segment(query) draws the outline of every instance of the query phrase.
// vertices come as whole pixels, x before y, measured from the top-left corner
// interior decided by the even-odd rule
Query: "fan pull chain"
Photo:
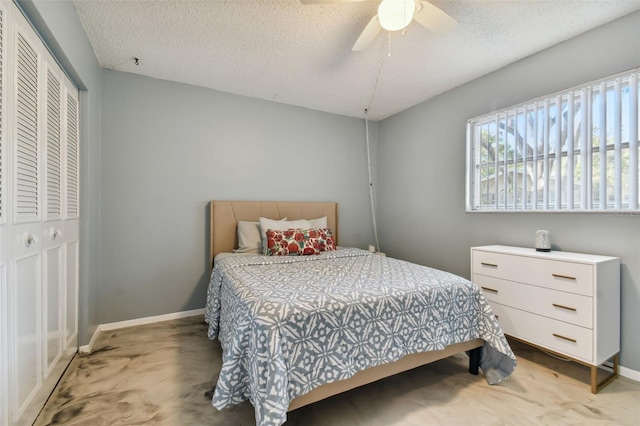
[[[373,181],[371,167],[371,156],[370,149],[369,130],[368,113],[372,105],[378,89],[386,55],[383,52],[381,56],[377,74],[372,94],[368,104],[364,110],[367,158],[369,185],[369,197],[370,201],[371,215],[376,251],[380,252],[380,246],[378,238],[378,233],[373,188]],[[384,47],[388,52],[388,56],[390,56],[390,31],[387,46]]]
[[[377,74],[374,85],[371,97],[370,98],[368,104],[365,109],[365,113],[370,110],[377,92],[380,82],[382,72],[386,56],[388,56],[384,54],[384,50],[388,50],[389,46],[390,38],[389,41],[385,47],[381,56]]]

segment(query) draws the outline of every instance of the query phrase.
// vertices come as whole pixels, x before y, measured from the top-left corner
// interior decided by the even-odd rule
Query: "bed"
[[[208,338],[220,340],[223,351],[223,362],[211,403],[220,410],[248,399],[254,405],[257,425],[279,425],[285,422],[287,412],[368,383],[462,352],[470,353],[470,372],[477,374],[478,364],[489,384],[494,384],[506,379],[515,368],[516,360],[485,299],[472,283],[453,274],[357,249],[340,247],[309,256],[267,256],[249,253],[227,254],[238,248],[238,223],[255,222],[261,217],[277,220],[284,218],[288,221],[326,217],[326,226],[333,231],[337,243],[338,220],[337,203],[311,202],[210,201],[210,245],[213,269],[207,295],[205,318],[209,325]]]

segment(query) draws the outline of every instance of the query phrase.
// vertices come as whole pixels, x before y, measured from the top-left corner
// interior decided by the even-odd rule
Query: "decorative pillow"
[[[266,255],[271,256],[298,255],[314,255],[324,251],[336,250],[335,242],[332,230],[328,228],[310,228],[306,229],[300,229],[278,230],[268,229],[266,233]]]
[[[238,221],[237,228],[238,248],[233,250],[235,253],[263,253],[263,244],[260,229],[260,222],[244,221]],[[287,220],[286,217],[280,220]]]
[[[312,226],[309,220],[294,220],[290,221],[286,220],[274,220],[261,217],[259,219],[261,229],[262,243],[263,244],[262,249],[263,253],[266,254],[266,231],[269,229],[279,230],[298,229],[304,229],[313,227]]]
[[[308,219],[311,223],[311,227],[316,228],[326,228],[328,227],[327,218],[325,215],[324,217],[313,219]]]

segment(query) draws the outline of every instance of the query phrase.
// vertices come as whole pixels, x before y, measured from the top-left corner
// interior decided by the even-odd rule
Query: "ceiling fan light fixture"
[[[383,0],[380,4],[378,10],[378,16],[381,27],[389,31],[395,31],[400,30],[408,26],[413,18],[415,8],[415,4],[414,0]]]

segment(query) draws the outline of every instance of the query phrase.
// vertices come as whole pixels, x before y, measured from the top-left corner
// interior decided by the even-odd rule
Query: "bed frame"
[[[237,247],[237,221],[258,221],[260,216],[272,219],[280,219],[285,217],[289,220],[310,219],[327,216],[328,227],[333,229],[335,239],[338,244],[338,203],[328,202],[284,202],[262,201],[219,201],[215,200],[210,202],[210,244],[212,265],[216,254],[223,252],[230,252]],[[481,338],[452,345],[443,350],[419,353],[408,355],[398,361],[373,367],[357,373],[349,379],[322,385],[308,393],[292,400],[288,409],[290,411],[352,389],[462,352],[469,351],[470,358],[469,373],[478,375],[480,349],[484,342]]]

